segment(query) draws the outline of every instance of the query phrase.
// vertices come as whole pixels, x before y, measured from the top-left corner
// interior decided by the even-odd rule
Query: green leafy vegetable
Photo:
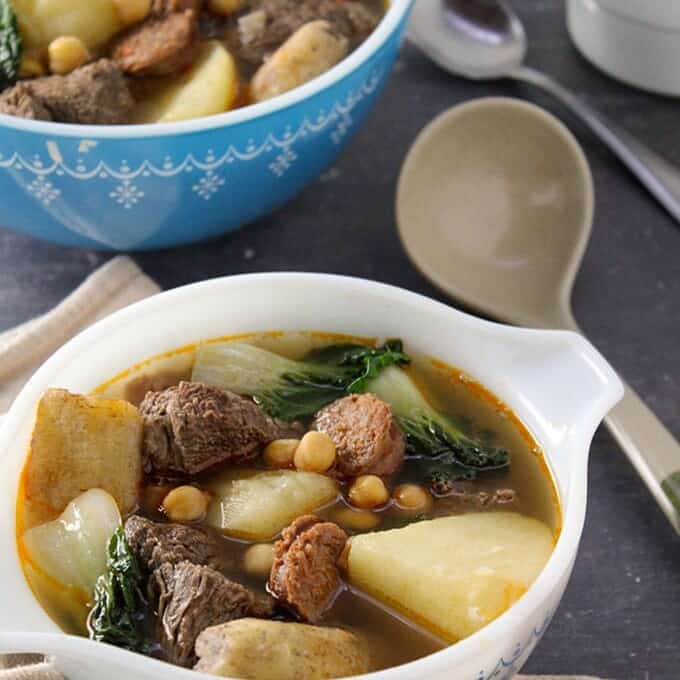
[[[407,439],[408,454],[432,461],[428,475],[437,474],[442,480],[444,476],[450,481],[457,479],[474,479],[480,471],[503,469],[509,465],[509,454],[503,449],[487,445],[470,437],[457,427],[449,417],[434,410],[406,372],[395,367],[390,367],[382,371],[378,377],[366,384],[368,390],[390,405]]]
[[[17,19],[10,0],[0,0],[0,90],[14,83],[17,77],[20,65],[22,53],[22,41],[18,26]]]
[[[135,557],[127,542],[123,528],[119,527],[113,535],[108,545],[107,572],[99,578],[95,586],[93,607],[88,618],[88,627],[91,639],[108,643],[134,651],[145,653],[150,650],[150,642],[144,632],[144,621],[147,604],[142,592],[143,577]]]
[[[382,371],[390,366],[410,363],[410,358],[403,351],[402,341],[398,340],[392,340],[387,342],[380,348],[375,349],[357,348],[348,351],[343,361],[343,365],[356,367],[361,371],[361,375],[354,380],[346,389],[351,393],[366,393],[369,382],[377,377]]]
[[[302,361],[296,361],[248,344],[234,342],[209,344],[201,347],[195,363],[191,379],[238,393],[252,396],[270,415],[287,420],[310,417],[324,406],[351,393],[364,392],[367,384],[389,366],[408,362],[410,358],[404,353],[401,341],[392,340],[377,348],[353,344],[332,345],[311,353]]]
[[[248,344],[233,342],[208,344],[200,348],[191,379],[241,394],[250,395],[271,415],[287,420],[309,417],[330,402],[353,393],[372,392],[390,405],[407,438],[408,454],[429,461],[429,474],[436,472],[450,479],[474,479],[479,472],[505,468],[510,464],[507,452],[471,438],[448,417],[434,410],[406,372],[398,367],[411,362],[400,340],[391,340],[376,348],[353,344],[335,344],[312,352],[302,361],[296,361]]]

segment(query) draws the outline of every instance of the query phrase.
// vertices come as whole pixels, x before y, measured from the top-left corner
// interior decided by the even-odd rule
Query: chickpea
[[[206,494],[198,488],[187,485],[177,487],[168,493],[164,498],[162,508],[171,520],[179,522],[188,522],[200,520],[205,516],[207,510],[208,498]]]
[[[48,64],[51,72],[57,74],[67,74],[86,63],[90,60],[90,54],[86,46],[80,38],[73,36],[61,36],[51,41],[47,49]]]
[[[208,9],[215,14],[228,15],[238,11],[244,7],[246,3],[246,0],[208,0]]]
[[[151,0],[113,0],[115,6],[120,20],[124,26],[129,26],[143,21],[149,14],[151,10]]]
[[[344,507],[335,512],[335,518],[336,522],[345,528],[350,530],[363,531],[369,530],[375,528],[380,522],[380,517],[375,513],[369,510],[360,510]]]
[[[243,565],[245,570],[250,574],[257,576],[268,576],[271,570],[274,558],[274,546],[271,544],[253,544],[244,552]]]
[[[324,433],[316,431],[310,431],[305,434],[295,452],[294,459],[295,467],[299,470],[322,473],[330,469],[335,461],[336,453],[336,448],[334,443],[330,437]]]
[[[418,513],[426,512],[432,507],[433,501],[432,497],[426,489],[416,484],[404,484],[399,486],[394,490],[393,497],[397,506],[401,509],[411,512]]]
[[[265,447],[263,456],[265,461],[268,466],[276,468],[283,468],[292,466],[296,449],[297,449],[301,441],[297,439],[279,439],[271,442]]]
[[[385,504],[389,499],[389,493],[382,479],[375,475],[362,475],[355,480],[349,491],[349,500],[356,507],[364,509],[373,508]]]

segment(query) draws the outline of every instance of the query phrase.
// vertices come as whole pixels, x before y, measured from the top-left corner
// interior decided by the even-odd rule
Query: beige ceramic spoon
[[[460,105],[439,116],[422,131],[410,151],[400,174],[396,203],[397,220],[402,242],[416,266],[443,291],[490,316],[512,323],[535,327],[580,330],[572,314],[570,298],[574,280],[589,238],[593,216],[593,185],[589,167],[580,146],[561,122],[537,106],[515,99],[487,98]],[[680,534],[680,508],[675,507],[680,495],[680,463],[680,445],[628,385],[624,398],[607,417],[608,427]]]

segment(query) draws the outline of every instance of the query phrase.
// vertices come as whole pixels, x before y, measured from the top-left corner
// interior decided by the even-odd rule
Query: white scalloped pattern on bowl
[[[30,174],[23,183],[28,193],[45,206],[59,201],[62,194],[59,184],[59,177],[68,177],[82,181],[113,181],[108,195],[114,208],[132,210],[143,203],[145,196],[144,177],[171,178],[181,173],[202,172],[191,188],[200,199],[208,201],[224,188],[225,180],[218,172],[224,165],[256,160],[265,154],[273,154],[267,168],[278,179],[283,178],[299,158],[294,146],[299,141],[309,136],[327,132],[332,143],[337,146],[341,144],[355,123],[351,113],[359,103],[375,92],[383,78],[384,70],[373,71],[357,91],[351,91],[343,102],[336,103],[330,111],[323,110],[313,119],[305,118],[295,132],[288,126],[280,137],[270,133],[258,144],[252,138],[242,150],[230,144],[221,154],[209,149],[204,159],[200,160],[190,153],[176,164],[168,155],[162,161],[146,160],[132,168],[124,159],[117,169],[100,160],[88,167],[84,158],[79,158],[73,167],[66,164],[61,155],[57,142],[52,140],[46,143],[46,157],[36,155],[29,161],[16,151],[5,159],[0,153],[0,169],[22,172],[26,171]],[[97,142],[83,138],[78,145],[84,156],[96,150]]]

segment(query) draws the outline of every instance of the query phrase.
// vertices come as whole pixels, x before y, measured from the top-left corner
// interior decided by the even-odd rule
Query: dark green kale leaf
[[[467,479],[474,478],[476,471],[506,468],[509,463],[509,456],[506,450],[486,445],[467,436],[457,428],[442,415],[438,414],[436,419],[421,413],[419,418],[399,417],[398,421],[406,436],[408,451],[410,455],[425,457],[442,466],[452,466],[465,472]]]
[[[23,50],[21,37],[18,26],[17,19],[10,0],[0,0],[0,91],[13,84],[17,80]]]
[[[376,377],[389,366],[405,364],[411,360],[403,351],[403,343],[399,340],[390,340],[378,348],[355,344],[343,344],[331,345],[310,353],[299,365],[299,370],[286,372],[279,376],[274,387],[254,395],[254,399],[271,415],[288,421],[312,416],[326,405],[349,394],[365,392],[368,382]]]
[[[347,391],[351,393],[361,393],[366,391],[369,382],[377,377],[386,367],[410,364],[410,357],[404,353],[402,340],[397,339],[387,340],[383,346],[376,348],[360,347],[347,351],[341,362],[341,366],[355,367],[359,374],[347,387]]]
[[[99,577],[95,586],[93,607],[88,618],[88,628],[91,639],[104,642],[133,651],[145,653],[149,651],[151,644],[144,631],[144,620],[147,613],[147,603],[142,590],[143,575],[126,539],[124,531],[121,526],[113,535],[109,542],[107,556],[107,573]]]
[[[507,468],[511,461],[507,451],[467,434],[449,415],[439,412],[432,406],[406,371],[391,367],[383,371],[367,385],[367,389],[389,404],[406,438],[407,454],[413,458],[420,459],[439,474],[447,474],[450,479],[473,479],[481,472]]]

